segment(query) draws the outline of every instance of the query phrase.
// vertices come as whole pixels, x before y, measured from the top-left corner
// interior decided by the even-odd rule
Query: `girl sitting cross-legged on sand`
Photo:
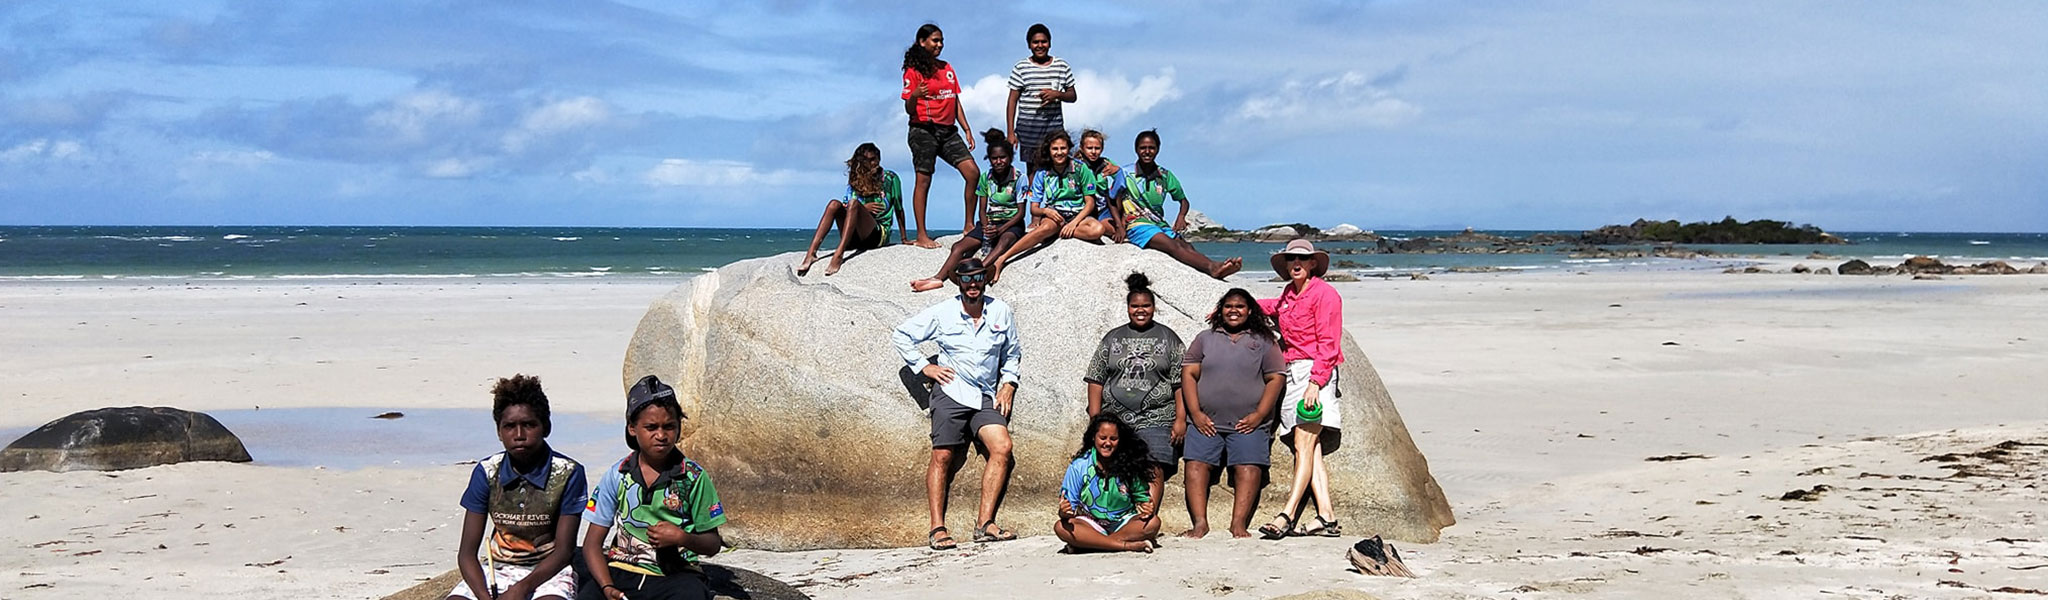
[[[1160,521],[1156,515],[1159,500],[1148,493],[1153,470],[1147,462],[1148,449],[1133,429],[1112,413],[1104,412],[1090,420],[1081,448],[1065,473],[1054,533],[1074,551],[1136,551],[1149,553],[1160,529]]]

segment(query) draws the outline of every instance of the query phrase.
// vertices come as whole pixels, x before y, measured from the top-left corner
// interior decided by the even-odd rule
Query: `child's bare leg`
[[[801,261],[796,273],[800,276],[805,275],[816,260],[816,255],[819,250],[825,236],[830,230],[843,216],[846,204],[840,200],[835,200],[828,201],[806,253],[806,257]]]

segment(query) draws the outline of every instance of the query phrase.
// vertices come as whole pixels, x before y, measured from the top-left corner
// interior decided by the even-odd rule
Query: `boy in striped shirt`
[[[1010,141],[1026,162],[1025,181],[1044,167],[1041,144],[1050,132],[1064,128],[1063,103],[1076,102],[1075,77],[1065,60],[1050,55],[1050,29],[1041,23],[1032,25],[1027,31],[1027,44],[1031,53],[1029,57],[1016,63],[1009,75],[1008,128]]]

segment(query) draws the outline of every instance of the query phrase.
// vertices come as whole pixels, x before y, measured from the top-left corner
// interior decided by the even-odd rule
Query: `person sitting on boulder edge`
[[[1128,425],[1112,413],[1101,413],[1092,419],[1084,433],[1081,447],[1067,469],[1063,480],[1054,533],[1073,550],[1150,552],[1161,525],[1156,515],[1159,500],[1148,492],[1153,467],[1147,463],[1146,442]]]
[[[1218,279],[1223,279],[1243,268],[1241,256],[1216,262],[1203,254],[1190,243],[1179,238],[1179,231],[1187,229],[1186,218],[1190,205],[1181,184],[1172,172],[1157,164],[1156,159],[1162,145],[1156,130],[1145,130],[1135,137],[1136,164],[1122,174],[1124,182],[1123,193],[1117,201],[1124,238],[1133,245],[1163,252],[1181,263]],[[1163,217],[1165,202],[1169,197],[1181,204],[1177,216],[1170,222]]]
[[[1164,482],[1178,470],[1179,450],[1188,422],[1180,400],[1182,391],[1182,355],[1185,347],[1176,332],[1154,319],[1156,297],[1144,273],[1133,273],[1126,278],[1126,309],[1128,322],[1105,333],[1084,372],[1090,416],[1112,413],[1133,429],[1149,450],[1151,497],[1161,497]]]
[[[1125,192],[1125,178],[1123,170],[1117,165],[1103,156],[1107,138],[1104,132],[1094,129],[1084,129],[1074,151],[1076,160],[1095,174],[1099,196],[1094,217],[1107,226],[1106,237],[1119,242],[1125,241],[1120,213],[1119,201]]]
[[[571,566],[574,536],[585,499],[586,477],[583,466],[554,450],[545,441],[551,429],[550,406],[537,377],[517,375],[498,379],[492,390],[494,423],[504,450],[477,462],[460,503],[465,510],[457,561],[462,580],[446,597],[456,600],[535,599],[567,600],[575,595],[576,576]],[[487,555],[491,563],[488,569],[477,560],[487,521],[492,528]]]
[[[894,171],[882,168],[879,148],[874,143],[862,143],[846,162],[848,183],[842,198],[828,201],[807,251],[795,272],[800,276],[806,275],[817,259],[817,255],[825,237],[835,225],[839,228],[840,237],[824,275],[834,275],[841,267],[847,250],[869,250],[888,245],[890,224],[895,224],[900,238],[907,234],[903,210],[900,180]]]
[[[954,299],[941,302],[909,318],[894,330],[891,341],[906,364],[934,383],[929,400],[932,450],[926,480],[931,529],[927,532],[927,545],[936,551],[958,547],[946,526],[945,517],[952,480],[967,459],[964,447],[973,442],[986,459],[973,539],[977,542],[1012,540],[1015,534],[996,525],[996,515],[1007,486],[1012,465],[1012,440],[1008,429],[1013,399],[1020,378],[1021,338],[1010,306],[986,294],[987,273],[978,259],[966,259],[952,275],[961,293]],[[927,341],[936,342],[941,352],[930,360],[916,347]]]
[[[698,559],[716,555],[725,544],[717,528],[728,520],[710,475],[676,448],[682,411],[673,389],[651,374],[637,381],[627,392],[625,440],[632,452],[606,472],[591,494],[583,519],[590,524],[581,547],[590,578],[577,595],[582,600],[710,599],[712,595]]]
[[[1044,142],[1040,152],[1048,167],[1034,175],[1028,194],[1035,203],[1032,209],[1033,225],[1021,240],[990,263],[990,282],[998,281],[1007,262],[1019,255],[1061,239],[1070,238],[1095,241],[1109,234],[1111,226],[1094,217],[1100,200],[1097,177],[1084,165],[1072,158],[1072,139],[1065,131],[1054,131]]]
[[[989,256],[1000,256],[1025,234],[1024,198],[1018,194],[1018,174],[1012,165],[1013,149],[1001,130],[989,129],[984,135],[989,168],[981,174],[977,195],[981,219],[976,225],[965,232],[961,240],[955,243],[950,254],[936,276],[911,282],[912,291],[923,292],[941,288],[962,259],[986,247]]]

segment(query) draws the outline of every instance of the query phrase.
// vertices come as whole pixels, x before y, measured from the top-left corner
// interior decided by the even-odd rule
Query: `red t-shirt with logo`
[[[940,67],[932,77],[924,77],[914,69],[904,69],[904,87],[900,98],[909,100],[921,81],[926,85],[927,96],[916,101],[912,122],[950,125],[954,124],[957,112],[958,98],[961,89],[955,73],[949,63]]]

